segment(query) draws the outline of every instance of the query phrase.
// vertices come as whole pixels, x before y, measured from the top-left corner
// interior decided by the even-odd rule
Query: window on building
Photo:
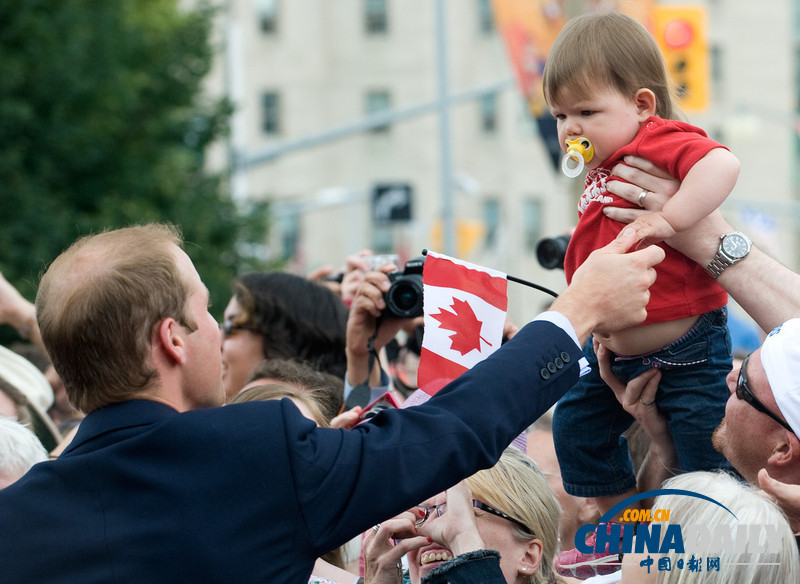
[[[540,199],[531,198],[523,201],[523,215],[522,215],[525,246],[528,251],[535,252],[539,241],[542,236],[542,225],[543,205]]]
[[[263,33],[270,34],[276,33],[278,30],[279,4],[279,0],[255,0],[255,6],[261,30]]]
[[[280,251],[282,259],[289,259],[294,258],[297,253],[301,237],[301,218],[299,213],[295,212],[281,215],[276,218],[276,225],[280,240]]]
[[[497,93],[490,93],[481,97],[480,102],[480,108],[481,128],[484,133],[494,133],[497,128]]]
[[[494,198],[488,198],[483,201],[483,218],[485,229],[484,247],[488,248],[492,248],[498,245],[500,225],[500,203],[498,199]]]
[[[388,0],[364,0],[365,31],[369,34],[385,34],[388,30]]]
[[[794,42],[794,106],[795,112],[800,112],[800,0],[794,0],[792,4],[794,8],[793,12],[794,16],[793,36]],[[800,152],[800,134],[795,130],[794,135],[795,153]]]
[[[478,8],[478,14],[479,32],[485,35],[489,35],[495,33],[495,26],[491,3],[491,0],[477,0]]]
[[[716,44],[712,44],[710,50],[710,62],[711,78],[710,85],[712,88],[722,86],[724,82],[723,67],[723,52],[720,46]]]
[[[262,95],[262,129],[265,134],[272,135],[279,134],[281,130],[280,117],[280,95],[275,92],[264,92]]]
[[[391,109],[391,96],[389,90],[371,90],[366,93],[365,102],[365,114],[368,116],[377,113],[389,110]],[[377,133],[387,132],[390,127],[389,123],[375,127],[370,131]]]
[[[795,89],[794,93],[795,105],[795,111],[800,113],[800,29],[795,35],[794,57],[793,61],[794,67],[794,79]],[[800,20],[800,8],[796,10],[798,20]],[[798,27],[800,27],[800,22],[798,22]]]

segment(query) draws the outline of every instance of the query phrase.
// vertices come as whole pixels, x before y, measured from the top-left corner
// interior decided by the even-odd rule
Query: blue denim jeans
[[[651,368],[661,368],[663,373],[656,395],[657,406],[666,417],[675,444],[681,472],[722,468],[731,468],[723,456],[714,449],[711,443],[711,435],[722,419],[729,394],[725,379],[732,366],[731,340],[727,325],[727,308],[722,308],[701,315],[693,327],[678,340],[652,353],[636,356],[612,355],[612,372],[624,383]],[[554,440],[565,490],[574,496],[597,497],[621,494],[635,487],[636,482],[624,432],[633,424],[634,418],[624,411],[611,390],[600,377],[590,338],[583,350],[592,368],[557,404],[553,421]]]

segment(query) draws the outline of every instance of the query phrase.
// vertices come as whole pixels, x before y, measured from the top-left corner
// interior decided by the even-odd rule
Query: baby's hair
[[[593,13],[575,17],[567,22],[554,43],[545,66],[543,78],[544,96],[549,104],[558,104],[564,91],[572,92],[582,99],[589,99],[590,84],[599,83],[614,88],[622,94],[631,97],[642,87],[652,90],[656,98],[656,115],[665,119],[680,119],[682,114],[675,104],[664,60],[656,41],[642,25],[632,18],[618,13]]]

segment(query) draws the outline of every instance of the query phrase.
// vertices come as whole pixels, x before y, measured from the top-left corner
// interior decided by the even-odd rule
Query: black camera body
[[[565,256],[570,239],[570,235],[563,235],[555,237],[542,239],[538,242],[536,252],[540,265],[546,269],[563,269]]]
[[[398,271],[387,274],[391,284],[389,290],[383,295],[386,305],[381,316],[385,318],[398,319],[413,318],[423,315],[423,268],[425,260],[424,255],[407,262],[403,271]]]

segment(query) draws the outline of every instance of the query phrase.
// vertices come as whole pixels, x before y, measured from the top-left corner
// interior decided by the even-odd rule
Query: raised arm
[[[743,260],[726,269],[716,280],[764,331],[768,331],[792,317],[800,316],[800,276],[753,246],[749,255]],[[627,157],[624,164],[617,165],[612,173],[629,182],[612,181],[608,183],[608,190],[629,201],[635,202],[643,189],[647,190],[645,210],[607,207],[604,211],[611,218],[628,224],[640,215],[661,208],[678,189],[679,183],[645,160],[637,157]],[[716,253],[720,243],[720,237],[735,230],[718,211],[705,217],[689,229],[669,239],[667,243],[702,266],[707,266]]]
[[[788,319],[800,316],[800,275],[794,272],[757,248],[753,246],[748,256],[743,260],[729,267],[717,278],[718,282],[766,333]],[[722,216],[719,212],[715,212],[691,229],[667,242],[673,247],[705,267],[714,256],[720,244],[720,239],[722,235],[736,231]]]
[[[347,378],[353,386],[364,382],[376,386],[380,384],[377,363],[369,370],[369,341],[374,335],[373,346],[376,351],[380,350],[396,335],[404,321],[398,319],[392,320],[379,320],[385,305],[383,294],[390,288],[390,282],[386,274],[378,271],[367,272],[351,304],[347,327],[346,351],[347,355]]]
[[[677,233],[685,231],[716,210],[729,194],[736,182],[739,172],[739,161],[731,152],[722,148],[717,148],[710,151],[690,169],[677,191],[663,205],[660,209],[640,217],[632,224],[642,238],[642,245],[647,245],[668,239]],[[636,202],[642,204],[639,199],[642,190],[638,188]]]
[[[680,188],[670,200],[666,202],[661,211],[665,218],[677,232],[685,231],[718,208],[727,197],[735,185],[739,173],[740,165],[738,160],[728,149],[716,148],[708,153],[692,167],[682,182]]]
[[[331,430],[307,424],[290,404],[271,414],[284,418],[297,491],[309,533],[315,534],[315,545],[320,552],[340,545],[349,538],[443,490],[479,470],[493,465],[513,439],[545,412],[575,383],[579,375],[582,343],[593,329],[614,330],[635,325],[645,319],[649,285],[656,279],[653,265],[664,258],[664,251],[658,246],[635,252],[627,252],[637,241],[635,232],[626,229],[618,239],[593,253],[576,273],[569,287],[551,307],[565,318],[562,326],[552,321],[560,319],[554,314],[544,315],[530,323],[494,353],[451,382],[423,405],[405,409],[390,409],[348,431]],[[331,500],[329,485],[336,485],[341,500]],[[388,489],[394,494],[390,498],[375,496]],[[251,412],[261,420],[265,412]]]
[[[29,340],[46,354],[47,353],[42,341],[36,317],[35,304],[25,299],[8,281],[0,272],[0,324],[7,324],[13,327],[23,339]]]

